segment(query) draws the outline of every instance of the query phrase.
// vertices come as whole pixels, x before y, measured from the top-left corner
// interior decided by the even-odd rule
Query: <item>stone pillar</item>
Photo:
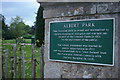
[[[71,2],[64,2],[58,3],[54,2],[50,3],[45,2],[41,2],[40,5],[44,7],[44,11],[45,25],[45,40],[44,57],[45,64],[44,69],[44,77],[47,78],[118,78],[118,76],[120,77],[119,71],[120,67],[120,31],[120,3],[116,2],[112,2],[106,3],[105,2],[89,3]],[[114,65],[115,66],[109,66],[95,65],[89,64],[73,63],[61,62],[49,61],[48,56],[49,55],[48,50],[48,45],[49,35],[48,37],[49,31],[49,22],[52,21],[57,21],[74,20],[92,19],[98,19],[101,18],[115,18],[115,41],[114,45],[115,47],[115,53],[114,60],[115,58]]]

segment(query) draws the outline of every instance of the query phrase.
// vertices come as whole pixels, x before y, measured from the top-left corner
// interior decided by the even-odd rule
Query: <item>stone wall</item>
[[[45,41],[44,58],[45,63],[44,68],[44,77],[47,78],[88,78],[118,78],[118,76],[120,77],[119,71],[120,67],[120,47],[120,3],[112,3],[114,2],[108,3],[81,3],[77,2],[65,3],[47,3],[41,2],[40,4],[44,7],[44,11],[45,25]],[[115,65],[113,66],[102,66],[86,64],[70,63],[61,62],[49,61],[48,56],[48,42],[49,38],[48,36],[49,26],[49,22],[52,21],[57,21],[74,20],[92,19],[98,19],[101,18],[115,18],[115,44],[114,42],[115,48]]]

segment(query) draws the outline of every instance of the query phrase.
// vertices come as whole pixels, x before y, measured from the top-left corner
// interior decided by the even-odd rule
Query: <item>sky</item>
[[[2,16],[3,14],[6,19],[5,21],[7,25],[8,24],[9,25],[11,21],[11,18],[15,18],[17,16],[21,17],[25,23],[25,24],[30,26],[34,25],[35,20],[36,16],[35,12],[36,14],[38,10],[40,4],[36,2],[38,1],[34,0],[28,0],[30,1],[26,0],[27,1],[23,0],[25,1],[21,0],[3,0],[1,4],[0,2],[0,6],[2,3],[2,9],[0,9],[0,11],[2,14]]]

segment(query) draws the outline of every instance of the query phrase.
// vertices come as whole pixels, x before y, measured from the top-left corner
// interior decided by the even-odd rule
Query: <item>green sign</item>
[[[82,20],[64,21],[54,22],[50,22],[49,33],[50,38],[49,43],[49,59],[53,61],[60,61],[65,62],[80,63],[93,64],[102,65],[106,65],[113,66],[114,64],[114,27],[115,23],[114,22],[115,20],[111,18],[106,18],[108,19],[98,19]]]

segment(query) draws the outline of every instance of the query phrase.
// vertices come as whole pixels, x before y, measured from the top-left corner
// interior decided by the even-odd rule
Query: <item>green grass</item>
[[[25,78],[32,78],[31,74],[32,76],[32,68],[31,59],[32,49],[31,45],[25,45],[21,47],[22,49],[23,51],[24,49],[25,55]],[[2,48],[3,50],[8,49],[9,51],[9,55],[8,60],[9,58],[8,62],[9,64],[8,65],[9,71],[8,75],[9,73],[9,78],[11,78],[11,73],[12,75],[11,70],[11,65],[13,65],[13,63],[11,61],[10,57],[13,56],[13,50],[12,45],[3,45]],[[39,64],[38,63],[36,66],[36,78],[40,78],[40,63],[39,63],[40,61],[40,52],[39,48],[35,46],[35,51],[34,58],[36,58],[36,60],[37,60]],[[22,55],[20,48],[20,45],[17,45],[17,52],[16,53],[18,58],[20,58]],[[18,70],[19,68],[20,70],[20,65],[19,67],[20,63],[17,64],[17,74],[21,74],[20,73]],[[5,57],[5,52],[3,52],[3,56]],[[4,65],[5,64],[5,60],[3,60]],[[5,65],[2,67],[5,68]],[[19,61],[19,59],[16,60]],[[16,77],[19,78],[19,76]]]
[[[16,41],[14,40],[2,40],[2,43],[16,43]]]
[[[31,39],[24,39],[25,41],[25,43],[31,43]]]
[[[7,43],[15,44],[16,42],[16,40],[14,39],[12,40],[2,40],[3,45],[4,44]],[[24,42],[22,43],[31,43],[31,39],[25,39],[23,40]]]

